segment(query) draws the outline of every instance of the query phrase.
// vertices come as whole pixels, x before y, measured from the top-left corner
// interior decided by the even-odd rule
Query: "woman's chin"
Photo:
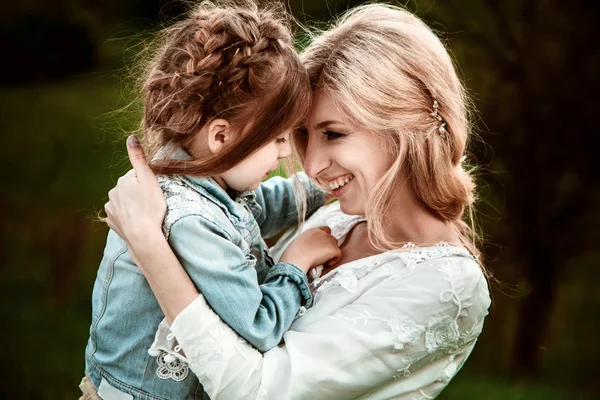
[[[340,204],[340,208],[343,213],[349,215],[365,215],[365,207],[360,205],[355,202],[353,202],[346,200],[338,199],[338,200]]]

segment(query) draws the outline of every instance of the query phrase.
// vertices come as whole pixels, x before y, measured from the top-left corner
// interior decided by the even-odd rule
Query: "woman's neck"
[[[400,190],[394,202],[386,211],[386,215],[389,216],[384,222],[384,228],[395,244],[413,243],[419,246],[424,246],[436,244],[442,241],[453,244],[460,245],[461,241],[459,236],[454,229],[451,223],[443,220],[437,216],[410,190]]]

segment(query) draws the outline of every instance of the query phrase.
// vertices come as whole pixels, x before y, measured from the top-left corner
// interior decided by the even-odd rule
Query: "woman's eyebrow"
[[[341,124],[341,122],[334,120],[327,120],[319,123],[313,128],[316,130],[318,130],[325,127],[330,125]]]

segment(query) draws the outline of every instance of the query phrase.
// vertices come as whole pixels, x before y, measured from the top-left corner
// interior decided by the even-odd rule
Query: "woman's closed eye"
[[[276,141],[277,144],[283,144],[287,142],[287,138],[283,137],[279,138],[277,138]]]
[[[347,135],[338,132],[330,131],[325,131],[321,133],[324,135],[326,135],[328,141],[333,141],[342,138]]]

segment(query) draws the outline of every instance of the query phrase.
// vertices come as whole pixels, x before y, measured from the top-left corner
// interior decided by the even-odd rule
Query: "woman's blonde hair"
[[[420,200],[440,219],[452,223],[467,248],[475,255],[479,256],[472,221],[475,185],[471,173],[461,167],[471,129],[468,98],[445,46],[426,24],[413,14],[399,7],[379,4],[370,4],[351,9],[329,30],[314,38],[300,57],[309,74],[313,90],[321,90],[329,95],[336,106],[351,123],[364,127],[385,139],[394,158],[393,164],[372,190],[366,206],[371,243],[381,250],[397,248],[401,244],[395,242],[385,230],[386,209],[393,203],[397,185],[406,180]]]

